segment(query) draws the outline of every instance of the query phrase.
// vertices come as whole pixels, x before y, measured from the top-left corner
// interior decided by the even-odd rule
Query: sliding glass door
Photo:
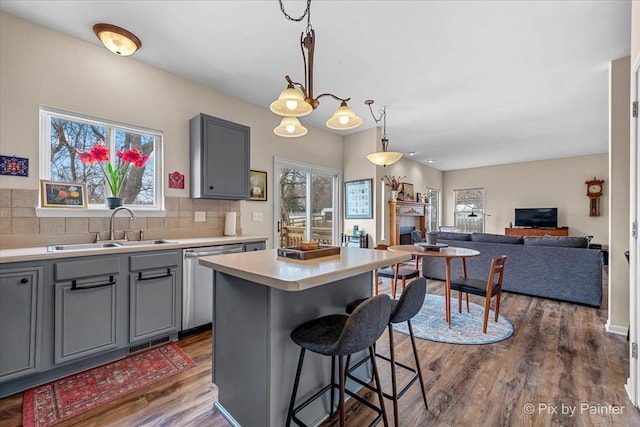
[[[301,241],[316,241],[322,244],[337,245],[340,228],[341,208],[340,203],[340,184],[342,180],[341,171],[329,169],[282,159],[276,159],[274,167],[276,178],[275,228],[276,232],[275,241],[278,247],[297,247]]]

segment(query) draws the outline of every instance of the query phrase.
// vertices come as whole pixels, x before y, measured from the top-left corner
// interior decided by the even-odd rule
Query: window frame
[[[154,162],[154,200],[152,205],[125,205],[142,216],[165,216],[163,169],[163,132],[156,130],[100,118],[41,105],[39,109],[39,148],[40,152],[39,179],[51,180],[51,117],[105,127],[105,137],[108,142],[110,152],[114,150],[111,144],[115,143],[115,134],[117,130],[153,136],[155,140],[153,152]],[[89,204],[87,209],[71,209],[59,208],[55,210],[44,208],[39,203],[35,210],[38,217],[64,217],[68,216],[89,217],[109,216],[112,211],[104,204]]]

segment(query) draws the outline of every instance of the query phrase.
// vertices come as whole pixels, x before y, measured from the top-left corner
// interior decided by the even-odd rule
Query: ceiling
[[[412,1],[314,0],[311,5],[311,22],[316,33],[314,95],[326,92],[351,99],[349,104],[365,122],[353,133],[376,125],[363,100],[375,99],[374,112],[387,106],[387,132],[390,151],[416,152],[412,159],[443,171],[510,163],[608,152],[608,62],[630,54],[631,0],[578,1],[487,1]],[[120,26],[138,35],[144,46],[131,58],[158,67],[266,108],[286,86],[284,75],[290,75],[294,81],[305,81],[299,40],[307,22],[286,21],[276,0],[233,1],[125,1],[1,0],[0,9],[97,45],[91,26],[102,21]],[[339,103],[325,96],[317,110],[300,121],[322,128]],[[305,9],[305,1],[283,0],[288,15],[299,17]],[[274,115],[274,128],[281,118]]]

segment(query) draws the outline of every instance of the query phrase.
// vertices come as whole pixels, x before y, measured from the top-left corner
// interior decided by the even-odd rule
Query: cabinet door
[[[75,279],[71,282],[55,283],[55,345],[54,360],[56,364],[84,358],[101,352],[118,348],[117,339],[117,282],[120,275],[115,275],[93,277],[84,279]]]
[[[0,275],[0,382],[36,372],[39,368],[40,352],[40,315],[42,307],[42,288],[44,267],[40,266],[3,269]]]
[[[245,252],[264,250],[266,249],[266,242],[253,242],[249,243],[245,243],[245,249],[244,247]]]
[[[133,343],[143,341],[156,336],[165,335],[178,331],[178,318],[177,314],[179,297],[177,276],[175,267],[164,269],[146,270],[130,274],[130,328],[129,341]]]
[[[191,196],[197,198],[240,199],[249,199],[249,193],[250,128],[245,126],[203,114],[192,118],[190,127],[191,137]]]

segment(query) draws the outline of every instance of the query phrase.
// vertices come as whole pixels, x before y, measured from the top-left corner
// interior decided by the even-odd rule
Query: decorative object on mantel
[[[399,177],[397,178],[394,176],[385,175],[383,178],[386,186],[390,188],[391,192],[391,200],[394,201],[398,200],[398,193],[401,186],[401,181],[406,177]]]
[[[31,426],[48,427],[76,416],[147,386],[160,381],[196,366],[195,362],[173,342],[165,345],[131,355],[125,358],[78,373],[25,391],[23,397],[23,426]]]
[[[380,111],[380,118],[376,117],[371,106],[374,102],[373,100],[366,100],[364,104],[368,105],[372,116],[376,124],[382,120],[383,122],[383,135],[381,141],[382,147],[382,151],[372,153],[367,155],[367,159],[374,164],[383,166],[390,165],[398,161],[402,157],[402,153],[398,152],[393,152],[387,151],[389,140],[386,135],[386,105]]]
[[[109,161],[109,152],[107,148],[100,144],[96,144],[89,151],[81,151],[76,148],[76,152],[83,163],[92,165],[98,163],[105,177],[111,193],[111,197],[107,197],[107,204],[109,208],[113,209],[123,204],[123,200],[116,200],[121,199],[120,194],[132,164],[137,168],[143,168],[150,158],[150,154],[142,155],[138,150],[134,148],[124,151],[116,151],[117,157],[121,160],[115,169]],[[103,160],[108,162],[106,170],[102,164]]]
[[[323,93],[314,98],[313,91],[313,72],[315,41],[315,33],[310,22],[310,8],[311,0],[307,0],[307,5],[303,14],[296,19],[286,13],[282,0],[279,0],[280,8],[286,19],[297,22],[301,21],[307,16],[306,34],[302,32],[300,42],[305,68],[305,84],[294,82],[288,75],[284,76],[289,85],[270,106],[270,110],[274,113],[284,117],[279,126],[274,129],[274,133],[283,137],[299,137],[307,134],[307,129],[301,125],[297,118],[311,113],[319,104],[319,98],[329,96],[341,102],[340,106],[326,123],[327,127],[337,130],[348,130],[360,126],[363,122],[347,104],[350,98],[341,98],[329,93]],[[298,91],[295,86],[300,87]],[[308,53],[305,55],[305,48]]]
[[[23,177],[28,177],[29,167],[29,159],[13,156],[6,156],[0,155],[0,175],[18,176]]]
[[[404,194],[404,196],[403,200],[406,201],[417,201],[414,197],[414,193],[413,184],[403,182],[402,185],[402,190]]]
[[[589,198],[589,216],[598,217],[600,216],[600,199],[603,194],[603,188],[604,180],[600,180],[595,177],[594,178],[585,182],[587,186],[587,195]]]
[[[169,188],[180,189],[184,189],[185,181],[185,176],[177,171],[173,171],[175,172],[169,174],[168,182],[168,186]]]
[[[41,196],[41,207],[46,208],[87,208],[86,185],[83,183],[63,182],[40,180],[41,188],[40,192]]]
[[[111,24],[103,23],[93,25],[93,30],[96,35],[104,45],[108,49],[114,53],[121,56],[128,56],[134,53],[141,48],[142,44],[139,38],[134,34],[123,28]]]

